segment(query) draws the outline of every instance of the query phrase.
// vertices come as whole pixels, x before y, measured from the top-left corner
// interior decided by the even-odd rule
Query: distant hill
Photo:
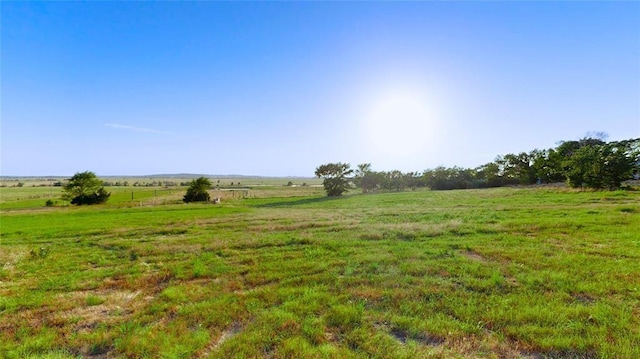
[[[176,174],[161,174],[139,175],[98,175],[99,178],[110,179],[118,178],[141,179],[189,179],[201,177],[228,179],[308,179],[315,178],[312,176],[271,176],[249,175],[236,175],[238,174],[224,175],[198,174],[186,173],[178,173]],[[72,175],[52,175],[30,176],[11,176],[1,175],[0,180],[14,180],[18,179],[33,180],[56,180],[69,178]]]
[[[179,178],[183,179],[190,178],[206,177],[213,178],[223,178],[244,179],[242,178],[251,179],[263,179],[286,178],[315,178],[311,176],[271,176],[249,175],[239,175],[237,174],[225,175],[197,174],[183,173],[177,174],[158,174],[139,176],[100,176],[106,178],[111,177],[144,178]]]

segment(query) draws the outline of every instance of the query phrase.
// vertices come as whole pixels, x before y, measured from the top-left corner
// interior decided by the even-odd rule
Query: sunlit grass
[[[282,357],[336,358],[363,357],[436,358],[515,357],[640,358],[640,192],[583,192],[549,189],[502,189],[438,192],[425,191],[348,196],[329,200],[314,188],[273,189],[246,199],[231,198],[219,205],[171,203],[181,194],[151,192],[142,206],[114,204],[91,207],[58,207],[34,210],[29,202],[15,200],[7,211],[2,203],[0,259],[0,352],[11,358],[34,357],[69,358],[96,355],[115,357]]]

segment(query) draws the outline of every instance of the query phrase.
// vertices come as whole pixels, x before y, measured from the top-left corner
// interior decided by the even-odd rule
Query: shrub
[[[106,202],[110,195],[104,188],[100,188],[97,192],[90,194],[80,195],[76,197],[71,200],[71,204],[78,205],[88,204],[87,205],[93,204],[97,204]]]
[[[207,191],[211,186],[210,180],[204,177],[199,177],[191,182],[189,187],[184,197],[183,196],[183,201],[187,203],[192,202],[206,202],[210,200],[210,196]]]
[[[103,182],[97,178],[94,172],[86,171],[84,172],[76,173],[68,182],[64,187],[63,199],[68,200],[73,204],[77,205],[105,203],[109,199],[110,195],[102,186]]]

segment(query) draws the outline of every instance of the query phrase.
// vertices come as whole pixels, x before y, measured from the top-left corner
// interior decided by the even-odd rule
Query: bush
[[[106,202],[110,195],[104,188],[100,188],[97,192],[91,194],[81,195],[75,197],[71,200],[71,204],[78,205],[82,205],[86,204],[88,205],[93,204],[97,204]]]
[[[190,186],[182,200],[187,203],[192,202],[207,202],[210,200],[210,196],[207,191],[211,186],[211,182],[206,177],[201,177],[190,182]]]
[[[84,172],[76,173],[68,182],[64,187],[63,195],[63,199],[71,201],[69,203],[76,205],[105,203],[109,199],[110,195],[102,186],[103,182],[97,178],[93,172],[87,171]]]
[[[353,172],[349,164],[339,163],[327,163],[329,164],[324,164],[316,168],[315,175],[319,178],[323,178],[323,185],[328,196],[340,196],[349,189],[351,177],[349,177]]]

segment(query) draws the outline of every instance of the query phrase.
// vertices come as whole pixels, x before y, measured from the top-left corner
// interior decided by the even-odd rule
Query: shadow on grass
[[[269,208],[286,207],[303,205],[319,203],[338,200],[345,198],[341,196],[339,197],[332,197],[324,196],[326,197],[305,198],[275,202],[257,205],[257,207],[264,208]]]

